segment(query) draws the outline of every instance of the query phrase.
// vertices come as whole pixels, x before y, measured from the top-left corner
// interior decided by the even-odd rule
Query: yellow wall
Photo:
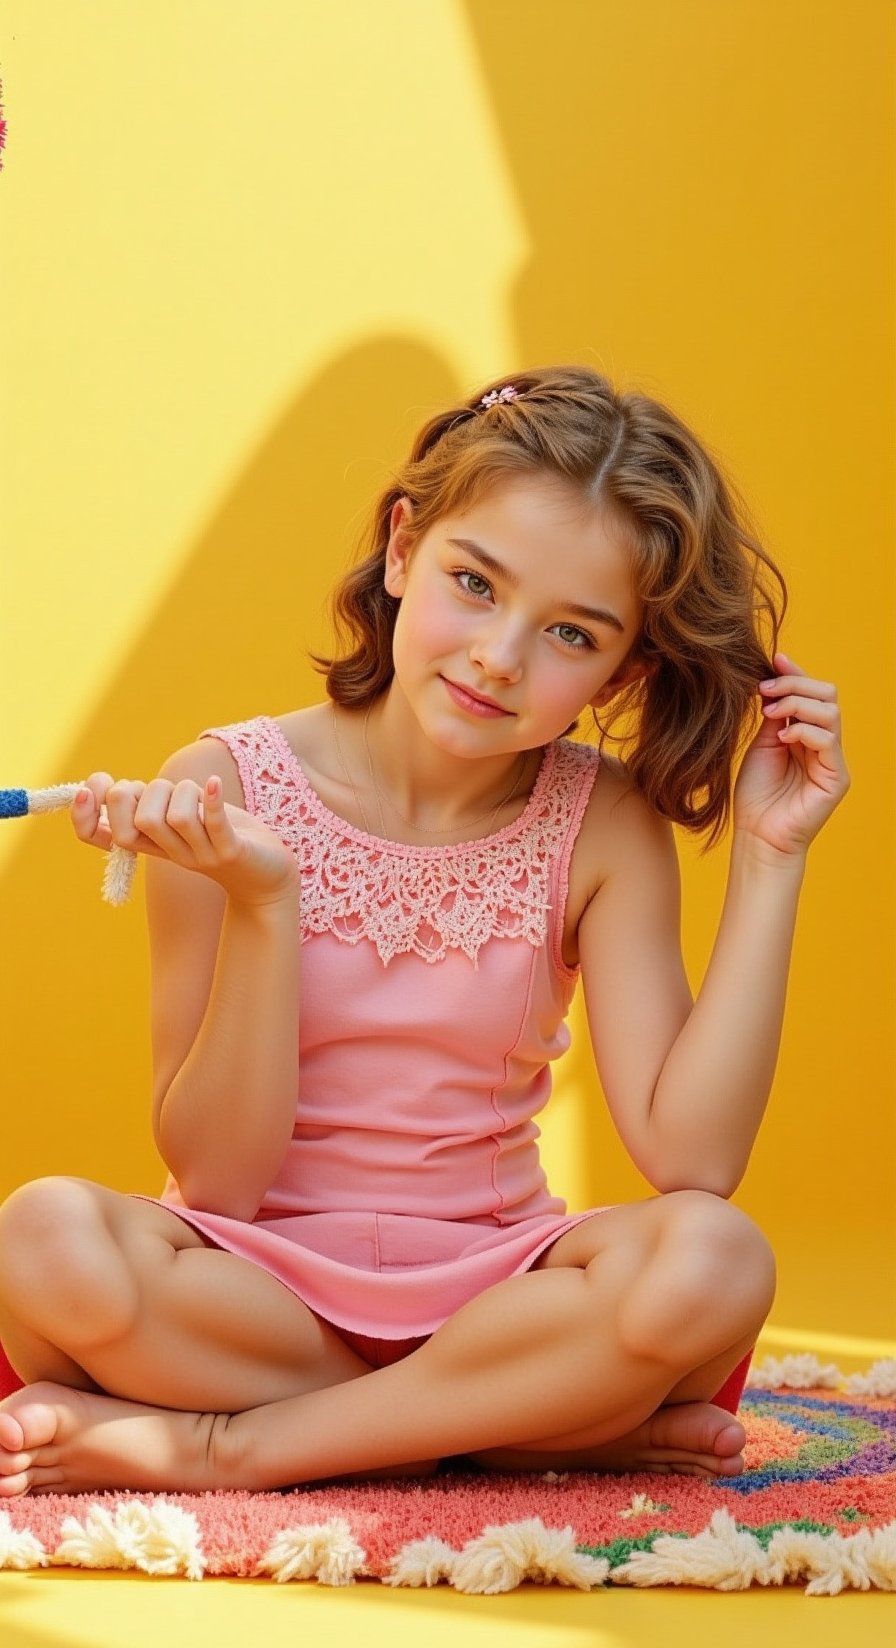
[[[168,0],[7,0],[0,62],[9,132],[0,196],[3,217],[4,515],[0,784],[40,784],[102,767],[141,776],[208,722],[292,707],[317,691],[304,651],[325,638],[324,595],[350,549],[360,511],[424,414],[461,387],[528,362],[583,358],[672,402],[728,461],[793,587],[787,649],[841,684],[855,789],[814,852],[796,951],[785,1041],[771,1112],[739,1199],[769,1231],[780,1257],[779,1330],[882,1339],[896,1330],[886,1268],[894,1253],[894,981],[892,589],[892,5],[881,0],[439,0]],[[112,913],[98,902],[99,865],[56,820],[5,826],[0,844],[5,1092],[0,1191],[41,1172],[69,1171],[152,1192],[161,1176],[147,1133],[146,966],[139,907]],[[639,1193],[596,1102],[587,1056],[579,1052],[562,1073],[546,1151],[574,1206]],[[684,842],[687,959],[698,978],[721,898],[725,851],[703,860]]]

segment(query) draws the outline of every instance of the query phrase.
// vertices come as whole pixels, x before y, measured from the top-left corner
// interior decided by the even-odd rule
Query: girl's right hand
[[[71,815],[75,834],[86,843],[107,851],[114,846],[160,858],[214,880],[237,904],[264,905],[296,893],[300,883],[298,865],[288,847],[255,815],[224,801],[222,779],[211,775],[202,786],[189,779],[174,783],[161,777],[147,783],[113,780],[110,774],[96,772],[86,782],[72,802]]]

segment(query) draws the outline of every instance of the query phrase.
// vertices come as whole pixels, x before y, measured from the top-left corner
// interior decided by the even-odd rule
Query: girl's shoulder
[[[332,727],[332,706],[325,701],[271,718],[280,731],[299,763],[310,777],[312,769],[315,774],[328,771],[332,763],[331,755],[333,742]]]
[[[244,805],[244,788],[241,780],[239,762],[228,742],[217,736],[216,731],[226,733],[231,730],[223,723],[219,729],[212,728],[191,743],[176,750],[164,762],[159,775],[173,783],[188,779],[202,785],[210,776],[222,778],[226,801],[236,805]],[[327,705],[317,705],[278,716],[257,718],[259,727],[266,723],[278,729],[311,782],[316,784],[317,775],[327,767],[325,734],[328,718]],[[233,731],[252,728],[256,723],[251,720],[234,726]]]
[[[614,868],[617,858],[633,835],[638,839],[668,834],[671,828],[648,803],[621,760],[602,755],[597,779],[593,786],[583,818],[580,838],[592,863],[606,875]]]
[[[654,866],[668,866],[674,857],[671,825],[654,811],[637,788],[622,762],[604,755],[584,813],[571,859],[566,917],[567,937],[575,933],[587,906],[600,892],[602,887],[614,876],[649,874]]]

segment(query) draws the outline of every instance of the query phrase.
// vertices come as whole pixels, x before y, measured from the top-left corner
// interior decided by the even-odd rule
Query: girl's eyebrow
[[[520,581],[518,575],[475,542],[464,538],[451,538],[446,541],[453,547],[472,555],[493,575],[501,578],[512,588],[517,588]],[[558,600],[557,604],[562,610],[598,623],[606,625],[624,634],[624,625],[614,613],[608,609],[590,607],[577,602]]]

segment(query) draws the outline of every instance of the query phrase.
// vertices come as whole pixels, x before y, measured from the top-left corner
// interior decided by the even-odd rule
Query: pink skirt
[[[607,1208],[566,1215],[543,1215],[502,1226],[490,1221],[447,1221],[404,1215],[353,1212],[306,1214],[250,1223],[190,1209],[161,1199],[141,1197],[174,1213],[202,1235],[208,1243],[254,1262],[281,1282],[377,1367],[407,1355],[466,1302],[500,1280],[529,1271],[540,1255],[564,1233]],[[712,1400],[736,1414],[752,1357],[745,1357]]]
[[[191,1209],[167,1200],[142,1197],[175,1213],[213,1245],[245,1258],[278,1279],[320,1317],[337,1328],[372,1339],[397,1340],[426,1337],[469,1300],[501,1280],[528,1271],[543,1252],[564,1233],[604,1209],[568,1215],[547,1214],[500,1226],[487,1217],[481,1221],[450,1221],[405,1215],[361,1212],[314,1213],[247,1222]]]

